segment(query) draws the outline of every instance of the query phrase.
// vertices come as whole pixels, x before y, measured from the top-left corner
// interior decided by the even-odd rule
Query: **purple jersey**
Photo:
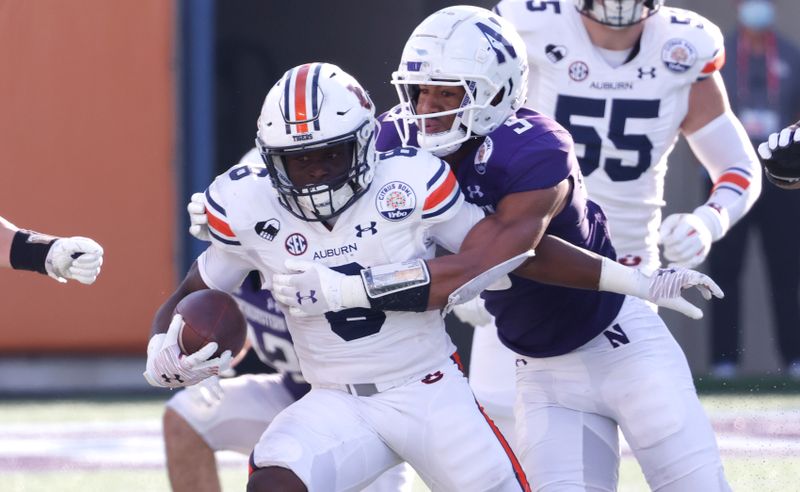
[[[283,314],[278,308],[276,302],[269,291],[261,289],[261,281],[258,271],[250,272],[240,287],[233,293],[248,323],[248,337],[261,361],[281,373],[283,382],[287,389],[297,400],[310,390],[310,385],[303,379],[298,362]]]
[[[573,188],[569,201],[562,211],[551,220],[546,233],[606,257],[616,259],[616,254],[609,239],[602,210],[588,199],[570,136],[557,122],[524,107],[503,125],[489,135],[478,148],[452,167],[467,200],[480,206],[488,213],[493,213],[502,197],[514,193],[550,188],[565,179],[572,180]],[[511,275],[512,288],[501,291],[485,291],[482,295],[486,301],[486,307],[495,316],[500,340],[515,352],[532,357],[547,357],[567,353],[583,345],[605,329],[616,316],[625,297],[620,294],[556,287]],[[402,145],[393,123],[384,116],[377,149],[384,151]],[[414,139],[408,145],[417,145]]]

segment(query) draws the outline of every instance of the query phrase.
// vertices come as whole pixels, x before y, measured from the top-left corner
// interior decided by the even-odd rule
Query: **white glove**
[[[77,237],[60,238],[55,241],[50,248],[45,261],[45,267],[49,276],[64,284],[70,278],[87,285],[94,283],[100,272],[104,253],[103,248],[91,238]]]
[[[776,151],[784,150],[800,142],[800,129],[796,125],[792,125],[781,130],[781,131],[770,134],[767,141],[760,144],[757,149],[759,156],[763,159],[771,159]]]
[[[709,301],[712,297],[723,298],[724,294],[717,284],[708,276],[696,271],[677,267],[665,269],[658,269],[650,277],[636,269],[624,266],[605,257],[602,264],[600,283],[597,290],[613,292],[635,296],[652,302],[659,306],[677,311],[693,319],[700,319],[704,316],[702,311],[682,297],[682,292],[686,289],[695,287],[705,299]]]
[[[492,316],[485,307],[485,301],[479,296],[478,296],[462,304],[455,305],[452,311],[461,322],[472,325],[473,327],[477,327],[489,324],[494,320]]]
[[[288,259],[284,264],[287,269],[297,273],[281,274],[273,274],[271,292],[278,301],[289,307],[289,314],[296,317],[315,316],[322,315],[327,312],[334,312],[349,308],[362,307],[369,308],[369,302],[360,276],[349,276],[335,271],[319,263],[301,260]]]
[[[665,258],[670,261],[669,266],[691,268],[698,265],[704,261],[710,251],[712,242],[721,238],[727,229],[726,219],[727,214],[720,213],[708,206],[702,205],[689,214],[685,213],[673,214],[669,216],[663,221],[659,230],[660,236],[659,242],[663,245],[664,249],[663,253]]]
[[[204,193],[194,193],[191,197],[190,201],[187,205],[187,211],[189,215],[190,223],[189,231],[191,235],[200,240],[205,241],[210,241],[211,239],[208,228],[204,197]]]
[[[216,375],[225,370],[230,366],[232,356],[229,350],[224,351],[220,357],[210,359],[219,346],[216,342],[210,342],[193,354],[186,356],[181,353],[178,344],[178,336],[184,324],[181,314],[175,314],[166,333],[153,335],[148,344],[146,370],[143,375],[149,384],[156,387],[176,388],[196,384],[209,377]]]

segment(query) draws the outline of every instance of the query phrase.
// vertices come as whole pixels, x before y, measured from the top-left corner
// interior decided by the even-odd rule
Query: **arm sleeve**
[[[245,257],[212,243],[197,259],[198,270],[203,280],[210,288],[227,292],[231,292],[241,285],[247,275],[255,268]]]
[[[723,236],[729,228],[744,216],[751,208],[760,194],[762,185],[762,178],[759,160],[745,131],[738,119],[729,110],[686,138],[695,155],[708,172],[714,184],[712,191],[704,206],[715,211],[719,220],[719,229],[711,232],[715,240]]]

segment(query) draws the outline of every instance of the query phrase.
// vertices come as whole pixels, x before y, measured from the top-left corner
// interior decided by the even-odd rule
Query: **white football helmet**
[[[396,86],[400,100],[400,116],[395,123],[405,145],[416,131],[419,146],[441,157],[455,152],[463,142],[475,135],[484,136],[498,128],[523,105],[526,96],[528,69],[526,46],[510,22],[488,10],[470,6],[456,6],[443,9],[426,18],[413,32],[404,49],[398,70],[392,74],[392,84]],[[423,115],[415,113],[420,84],[426,85],[463,87],[466,93],[460,106],[451,110]],[[430,135],[425,132],[425,118],[439,117],[456,114],[451,129]]]
[[[375,147],[378,129],[374,106],[367,93],[356,79],[335,65],[324,63],[308,63],[288,70],[266,96],[258,122],[256,144],[268,169],[273,185],[278,190],[280,203],[294,215],[306,221],[320,221],[329,219],[341,213],[368,189],[373,177],[377,154]],[[351,142],[353,159],[347,172],[328,181],[304,186],[297,186],[291,181],[287,172],[285,157]]]
[[[663,0],[575,0],[576,8],[584,15],[600,23],[613,28],[624,28],[638,23],[657,12],[663,4]],[[647,12],[644,12],[643,8],[648,8]]]

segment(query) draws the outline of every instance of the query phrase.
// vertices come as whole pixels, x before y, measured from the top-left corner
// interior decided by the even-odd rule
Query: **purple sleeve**
[[[398,147],[402,146],[402,142],[392,121],[387,121],[386,117],[388,113],[384,113],[378,117],[380,124],[380,129],[378,137],[376,141],[376,149],[380,152],[385,152]]]
[[[505,169],[506,173],[503,189],[505,194],[551,188],[567,178],[578,165],[571,138],[567,132],[555,131],[542,134],[532,141],[521,147],[511,156]]]

